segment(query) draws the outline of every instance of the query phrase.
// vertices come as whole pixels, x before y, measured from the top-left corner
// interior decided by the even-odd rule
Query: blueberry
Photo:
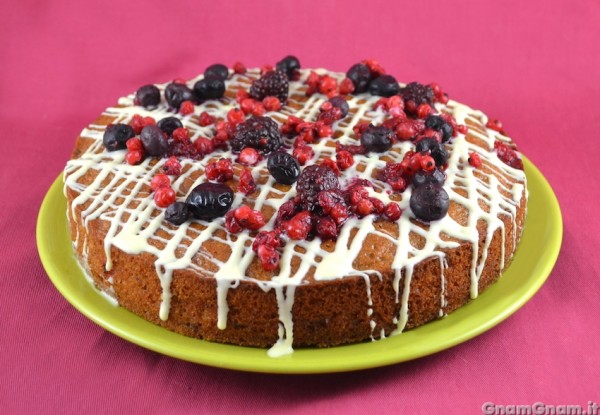
[[[379,153],[384,152],[390,149],[395,138],[395,133],[391,130],[383,126],[373,126],[371,123],[361,135],[361,144],[367,152],[377,152]]]
[[[419,219],[426,222],[441,219],[446,215],[449,207],[449,196],[445,190],[440,186],[436,186],[431,184],[425,184],[425,185],[414,188],[410,198],[410,207],[414,215]]]
[[[436,169],[431,172],[420,170],[415,173],[412,178],[412,183],[414,187],[419,187],[427,184],[437,186],[443,186],[446,177],[444,173],[440,169]]]
[[[215,218],[223,216],[230,208],[234,199],[234,194],[231,188],[225,184],[217,183],[211,183],[207,182],[199,185],[194,188],[187,197],[186,202],[191,213],[195,218],[205,220],[211,220]]]
[[[389,97],[398,94],[400,91],[400,87],[397,81],[393,76],[389,75],[381,75],[370,82],[368,88],[370,94],[378,96]]]
[[[270,173],[275,179],[279,183],[290,185],[296,181],[300,174],[300,166],[297,160],[291,154],[279,151],[271,155],[268,160],[267,167]]]
[[[137,91],[135,96],[135,100],[136,104],[145,107],[153,107],[157,106],[160,102],[160,90],[154,85],[151,84],[140,87]]]
[[[170,83],[165,90],[165,98],[172,109],[173,108],[178,110],[182,102],[187,101],[191,101],[195,102],[196,98],[193,91],[190,88],[183,84],[174,83]]]
[[[447,142],[452,136],[454,132],[453,126],[441,117],[437,115],[429,115],[425,122],[425,127],[438,131],[442,134],[442,142]]]
[[[341,110],[342,114],[342,118],[346,117],[349,111],[349,105],[345,99],[339,96],[332,97],[329,101],[333,106],[338,108]]]
[[[142,129],[140,136],[142,143],[147,154],[151,156],[160,157],[166,154],[169,150],[168,141],[162,130],[157,126],[152,125],[148,125]]]
[[[285,73],[290,80],[296,71],[298,71],[301,67],[299,60],[295,56],[289,55],[283,59],[276,64],[276,69]]]
[[[177,225],[181,225],[189,219],[191,215],[189,208],[187,204],[183,202],[175,202],[168,206],[165,212],[165,219],[171,223]]]
[[[200,80],[195,83],[193,88],[196,95],[200,100],[217,99],[222,98],[224,94],[225,90],[225,83],[223,79],[212,77],[206,77]]]
[[[157,125],[162,131],[168,135],[172,135],[173,131],[178,128],[182,128],[183,126],[182,122],[176,117],[170,116],[172,117],[167,117],[160,120],[157,124]]]
[[[223,81],[227,79],[229,75],[229,71],[228,67],[222,64],[213,64],[207,68],[204,72],[204,78],[214,78],[219,79]]]
[[[350,68],[346,74],[346,77],[350,79],[354,85],[355,88],[354,93],[356,94],[366,92],[368,88],[369,83],[371,80],[371,72],[367,65],[361,63],[357,63]]]
[[[434,138],[430,137],[425,137],[417,142],[416,147],[416,152],[426,153],[429,149],[431,157],[435,159],[436,166],[442,166],[447,162],[449,155],[444,145],[439,142]]]
[[[103,137],[103,143],[108,151],[113,151],[123,149],[125,149],[127,140],[135,136],[135,133],[132,127],[126,124],[114,124],[106,127]]]

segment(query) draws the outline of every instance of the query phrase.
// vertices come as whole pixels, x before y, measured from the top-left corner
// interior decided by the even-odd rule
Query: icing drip
[[[449,215],[424,229],[416,223],[409,207],[410,187],[401,196],[390,194],[388,185],[376,179],[376,173],[385,166],[385,160],[374,156],[356,155],[354,165],[343,173],[346,178],[360,177],[369,179],[374,185],[369,194],[385,203],[397,200],[403,212],[397,222],[398,232],[396,237],[377,229],[374,214],[361,219],[351,217],[341,229],[333,252],[326,251],[318,238],[311,241],[288,241],[283,249],[278,274],[266,281],[250,277],[247,271],[255,256],[250,247],[253,238],[246,232],[231,236],[225,229],[223,217],[210,222],[195,220],[175,227],[164,221],[164,211],[156,207],[149,192],[150,181],[166,160],[147,159],[136,167],[124,163],[125,151],[106,152],[102,144],[103,125],[91,125],[80,134],[90,144],[84,154],[68,162],[64,174],[65,186],[79,193],[71,203],[69,218],[76,221],[80,216],[86,229],[92,220],[101,219],[109,224],[104,243],[107,273],[112,269],[111,247],[115,247],[129,254],[149,253],[156,257],[154,265],[162,290],[159,317],[168,320],[171,295],[170,289],[174,271],[188,269],[215,279],[219,329],[226,329],[228,310],[227,293],[243,282],[255,283],[264,291],[274,290],[279,310],[279,339],[268,352],[271,357],[292,353],[293,335],[292,312],[296,287],[304,283],[310,273],[316,281],[332,280],[349,276],[360,276],[365,282],[372,339],[385,337],[385,330],[375,333],[378,324],[373,318],[370,277],[382,278],[381,272],[371,269],[356,269],[355,263],[367,235],[375,235],[395,245],[392,267],[394,273],[393,286],[401,311],[394,320],[397,325],[394,335],[403,331],[409,318],[409,299],[414,266],[424,260],[434,258],[439,259],[441,287],[439,316],[445,315],[446,283],[443,271],[448,267],[444,250],[457,247],[461,241],[471,242],[474,254],[470,270],[472,299],[477,297],[479,281],[487,259],[487,252],[495,231],[499,229],[502,237],[501,269],[505,263],[504,242],[506,231],[499,215],[511,218],[514,228],[517,208],[526,192],[524,173],[506,165],[492,152],[495,140],[510,142],[509,138],[489,129],[470,128],[469,134],[477,143],[461,134],[446,145],[450,153],[444,187],[453,203],[464,207],[469,212],[464,224]],[[226,118],[227,111],[237,106],[233,96],[239,88],[248,89],[250,81],[259,77],[259,70],[251,70],[245,75],[233,75],[227,82],[228,94],[226,98],[197,105],[193,115],[179,116],[192,135],[191,140],[214,135],[214,126],[201,127],[197,122],[198,113],[205,111],[218,118]],[[379,97],[361,94],[349,99],[350,112],[348,116],[332,125],[339,144],[357,144],[353,128],[359,121],[369,121],[379,126],[389,115],[372,107]],[[254,209],[276,211],[282,203],[295,196],[295,186],[286,193],[276,188],[263,160],[251,168],[253,176],[259,179],[259,193],[247,199],[238,191],[232,207],[251,202]],[[290,82],[290,103],[278,112],[265,113],[281,124],[290,114],[311,122],[315,120],[326,97],[318,93],[305,99],[303,82]],[[237,158],[229,151],[219,150],[201,160],[181,159],[182,174],[171,182],[179,200],[183,200],[190,189],[206,180],[202,173],[208,163],[220,157]],[[151,111],[134,105],[132,94],[119,100],[119,106],[107,109],[104,114],[113,119],[112,123],[128,123],[134,115],[151,116],[158,120],[171,115],[164,102]],[[486,124],[487,116],[451,100],[447,105],[436,104],[437,109],[453,114],[458,124]],[[483,174],[468,166],[467,157],[474,150],[501,178]],[[223,263],[202,247],[208,240],[217,240],[230,251],[229,259]],[[323,139],[312,145],[316,160],[335,156],[335,147],[331,146],[331,139]],[[405,153],[415,147],[409,142],[399,142],[384,157],[399,162]],[[84,233],[73,236],[75,246],[82,246],[84,258],[90,249]],[[485,237],[480,252],[478,222],[485,222]],[[411,235],[421,236],[426,243],[416,248],[411,242]],[[82,180],[89,171],[98,172],[91,182]],[[273,229],[274,215],[263,229]],[[301,70],[301,80],[307,79],[309,71]],[[327,72],[340,81],[345,75]],[[212,267],[200,266],[201,261],[208,261]],[[299,258],[299,265],[294,269],[292,261]],[[292,141],[286,138],[286,145],[291,146]]]

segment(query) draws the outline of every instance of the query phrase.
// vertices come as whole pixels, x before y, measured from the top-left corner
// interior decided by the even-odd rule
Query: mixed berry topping
[[[289,55],[283,59],[276,64],[276,69],[286,74],[289,80],[292,80],[299,76],[299,71],[301,67],[300,62],[295,56]]]
[[[179,118],[173,116],[169,117],[166,117],[158,121],[157,125],[164,133],[168,135],[172,135],[173,131],[179,128],[183,128],[183,125]]]
[[[245,148],[251,147],[263,154],[268,154],[279,148],[283,143],[279,129],[278,124],[269,117],[253,116],[247,120],[237,125],[234,136],[231,140],[231,146],[234,151],[240,152]]]
[[[169,150],[168,139],[165,133],[157,126],[152,125],[148,125],[142,129],[140,136],[141,141],[143,145],[145,151],[148,155],[156,157],[161,157],[167,154]]]
[[[419,106],[425,104],[429,106],[433,105],[435,95],[433,90],[430,86],[421,84],[417,82],[413,82],[408,84],[403,88],[400,89],[400,95],[404,101],[406,110],[414,114],[417,110]]]
[[[210,183],[206,182],[196,186],[189,194],[185,202],[194,218],[205,220],[211,220],[224,215],[230,209],[234,199],[234,193],[230,187],[221,183]]]
[[[424,184],[424,185],[414,188],[410,198],[410,206],[413,213],[420,220],[429,222],[430,221],[439,220],[445,216],[449,207],[449,195],[441,186],[432,184]]]
[[[312,165],[305,168],[300,175],[296,184],[297,196],[299,203],[303,210],[308,210],[312,211],[318,208],[318,196],[320,192],[331,190],[339,190],[340,186],[338,178],[334,171],[330,168],[324,166]]]
[[[385,97],[390,97],[396,95],[400,92],[400,87],[397,81],[393,76],[389,75],[381,75],[373,80],[369,83],[368,90],[371,95],[375,95]]]
[[[150,84],[152,85],[146,85],[139,88],[136,93],[134,101],[135,104],[145,107],[153,107],[157,106],[160,102],[161,98],[160,91],[157,86]]]
[[[222,98],[225,92],[225,83],[223,79],[215,77],[205,77],[194,84],[193,90],[197,97],[201,101]]]
[[[175,202],[168,206],[165,212],[165,219],[171,223],[175,225],[180,225],[184,223],[190,219],[191,215],[190,209],[186,203],[178,201],[180,202]]]
[[[185,84],[172,82],[166,87],[164,92],[166,100],[170,107],[178,111],[181,105],[185,101],[189,101],[196,102],[196,97],[193,91],[187,86]]]
[[[124,149],[126,148],[126,144],[129,139],[135,136],[135,133],[132,127],[126,124],[115,124],[107,126],[107,127],[103,135],[103,143],[105,147],[108,151],[114,151]]]
[[[300,165],[296,159],[291,155],[281,151],[272,153],[268,160],[267,167],[270,173],[278,183],[289,185],[291,185],[296,182],[300,174]]]
[[[371,124],[362,133],[360,137],[360,143],[367,152],[373,152],[382,153],[390,149],[396,138],[396,137],[393,131],[383,126],[375,126]]]
[[[350,68],[346,74],[347,79],[351,81],[354,87],[354,93],[357,94],[362,93],[367,91],[369,84],[371,80],[371,72],[368,66],[362,63],[357,63]]]
[[[216,63],[210,66],[204,71],[204,78],[209,78],[218,79],[224,82],[228,78],[229,74],[229,69],[225,65]]]
[[[251,87],[249,93],[252,98],[260,101],[269,96],[273,96],[278,98],[283,103],[287,102],[289,90],[289,81],[287,76],[284,72],[277,70],[273,71],[270,71],[266,73],[254,82]]]

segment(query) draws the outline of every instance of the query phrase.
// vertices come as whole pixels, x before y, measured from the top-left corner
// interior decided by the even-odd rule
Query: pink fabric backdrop
[[[237,410],[297,413],[362,413],[369,408],[380,413],[480,413],[482,402],[587,404],[588,400],[600,401],[600,337],[598,208],[600,185],[597,163],[600,158],[600,53],[600,3],[596,1],[420,1],[416,2],[350,1],[253,1],[246,6],[232,2],[154,2],[132,0],[93,5],[76,2],[3,1],[0,24],[0,116],[2,155],[0,174],[2,214],[0,221],[0,407],[4,413],[168,413],[202,412],[227,413]],[[302,376],[280,376],[227,371],[176,360],[135,346],[101,329],[70,306],[53,287],[41,265],[35,246],[35,219],[44,194],[64,166],[78,132],[120,96],[146,83],[196,75],[211,63],[242,61],[250,66],[272,63],[289,53],[297,54],[304,67],[325,67],[343,71],[361,58],[374,57],[402,81],[438,82],[454,97],[501,119],[526,155],[539,167],[554,188],[563,210],[565,229],[562,251],[550,279],[530,302],[500,326],[458,347],[412,362],[355,373]]]

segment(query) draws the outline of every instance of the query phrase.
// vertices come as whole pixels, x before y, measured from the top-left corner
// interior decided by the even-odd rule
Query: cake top
[[[287,288],[313,281],[396,273],[396,293],[403,274],[406,282],[414,264],[435,256],[443,262],[444,250],[468,242],[477,250],[483,221],[488,245],[495,230],[504,228],[501,215],[514,217],[524,192],[525,180],[521,158],[499,122],[450,99],[437,84],[399,83],[372,59],[353,65],[346,74],[300,68],[300,62],[290,55],[272,67],[248,70],[239,63],[230,70],[222,64],[211,65],[202,75],[190,81],[176,80],[168,84],[143,86],[135,93],[123,98],[81,133],[78,152],[65,169],[65,185],[80,192],[71,207],[84,206],[85,221],[100,217],[112,223],[104,242],[108,271],[111,267],[110,250],[112,245],[131,254],[147,252],[156,256],[155,266],[164,290],[160,318],[168,318],[172,271],[190,268],[217,281],[220,305],[219,326],[226,325],[227,306],[223,302],[229,288],[249,280],[267,289],[276,288],[290,314],[294,291],[286,304]],[[364,258],[362,246],[367,241],[391,247],[386,258]],[[470,272],[472,281],[477,282],[486,258],[476,256]],[[408,317],[404,308],[397,325],[401,331]],[[471,296],[478,295],[475,282]]]

